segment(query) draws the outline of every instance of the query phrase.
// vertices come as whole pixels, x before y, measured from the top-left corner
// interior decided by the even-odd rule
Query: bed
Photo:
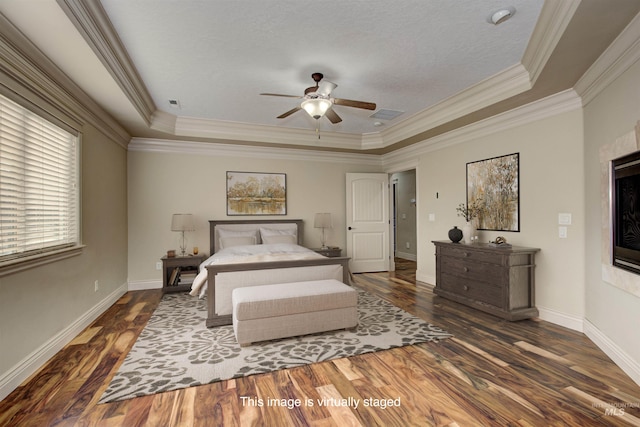
[[[203,296],[202,282],[205,278],[206,294],[208,310],[206,326],[211,327],[232,324],[231,309],[231,294],[234,289],[240,287],[297,282],[311,280],[334,279],[349,284],[348,257],[327,258],[303,247],[303,220],[210,220],[210,257],[200,265],[200,279],[195,281],[191,295]],[[251,250],[256,252],[243,256],[242,252]],[[240,254],[228,256],[229,250]],[[275,253],[270,252],[273,247],[277,249]]]

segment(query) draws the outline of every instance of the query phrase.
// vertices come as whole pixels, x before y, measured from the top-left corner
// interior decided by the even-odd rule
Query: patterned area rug
[[[205,323],[207,311],[206,301],[181,293],[164,295],[159,305],[98,403],[106,403],[260,373],[264,373],[292,367],[424,342],[441,340],[452,335],[362,290],[358,290],[359,326],[354,330],[341,330],[264,342],[242,347],[236,342],[232,326],[206,328]]]

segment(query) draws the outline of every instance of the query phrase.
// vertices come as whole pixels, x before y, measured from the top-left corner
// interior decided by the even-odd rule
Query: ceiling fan
[[[303,99],[300,105],[284,113],[276,118],[283,119],[300,110],[303,109],[312,117],[318,120],[324,115],[334,124],[341,122],[342,120],[332,108],[333,105],[337,105],[372,110],[376,109],[375,103],[336,98],[331,98],[331,93],[338,85],[328,81],[322,81],[323,77],[323,73],[313,73],[311,77],[315,81],[316,85],[305,89],[304,96],[289,95],[269,93],[262,93],[259,95],[287,97]]]

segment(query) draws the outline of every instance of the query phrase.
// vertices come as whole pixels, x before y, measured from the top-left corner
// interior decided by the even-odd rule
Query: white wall
[[[454,145],[421,155],[417,172],[418,190],[418,278],[434,284],[435,264],[433,240],[448,240],[447,233],[455,224],[460,228],[465,221],[456,214],[457,205],[466,201],[466,163],[519,152],[520,160],[520,232],[480,232],[480,242],[488,242],[500,234],[514,245],[541,248],[536,257],[536,304],[543,317],[579,330],[584,313],[584,195],[582,157],[583,124],[581,109],[575,110],[488,135],[460,141]],[[558,213],[571,213],[573,221],[568,231],[568,238],[562,240],[558,235]],[[435,214],[435,222],[428,221],[428,214]]]
[[[129,281],[134,284],[148,282],[153,286],[161,280],[161,272],[155,269],[155,265],[168,249],[176,249],[178,233],[170,231],[171,214],[176,213],[191,213],[195,216],[197,231],[188,234],[189,247],[198,246],[201,252],[208,253],[209,241],[208,220],[260,218],[303,219],[305,223],[304,232],[305,247],[320,247],[320,230],[313,228],[314,214],[318,212],[331,212],[333,219],[333,229],[327,230],[327,244],[345,248],[345,173],[350,172],[381,172],[380,160],[371,160],[371,156],[362,156],[362,161],[351,155],[272,149],[261,156],[262,149],[255,148],[255,153],[232,152],[217,150],[213,144],[189,143],[189,147],[198,149],[193,154],[172,152],[156,152],[142,141],[139,148],[129,152],[128,160],[129,190]],[[287,215],[275,217],[243,217],[226,215],[226,171],[285,173],[287,182]]]

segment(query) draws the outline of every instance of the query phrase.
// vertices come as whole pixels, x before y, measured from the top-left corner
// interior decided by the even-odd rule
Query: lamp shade
[[[171,231],[191,231],[195,230],[193,218],[193,214],[173,214],[172,219],[171,227]]]
[[[329,99],[321,98],[314,98],[312,99],[308,99],[302,102],[301,106],[309,115],[315,119],[321,118],[331,106],[332,104]]]
[[[314,223],[314,228],[332,228],[332,222],[331,213],[317,213],[315,214]]]

